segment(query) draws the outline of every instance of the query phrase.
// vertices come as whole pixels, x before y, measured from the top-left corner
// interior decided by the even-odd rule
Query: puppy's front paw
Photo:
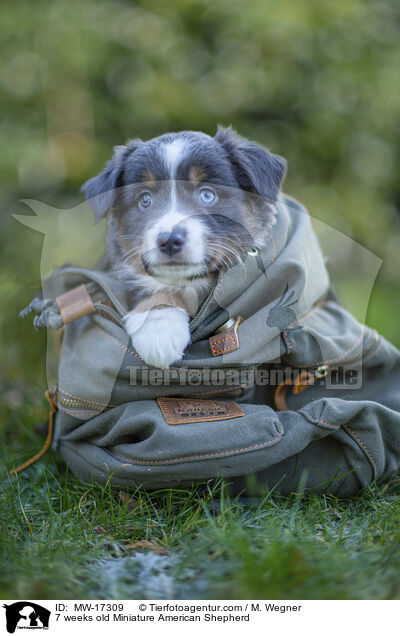
[[[181,308],[163,308],[141,313],[129,312],[124,319],[124,325],[130,337],[134,348],[147,364],[160,368],[168,368],[174,362],[181,360],[185,349],[190,342],[189,315]]]

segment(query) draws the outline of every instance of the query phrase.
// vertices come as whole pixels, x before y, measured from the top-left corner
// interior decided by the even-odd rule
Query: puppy
[[[285,171],[284,159],[239,136],[230,128],[220,128],[214,138],[200,132],[188,131],[163,135],[146,142],[136,139],[114,149],[114,154],[102,173],[86,182],[82,189],[94,210],[97,221],[109,213],[107,247],[107,264],[125,282],[130,293],[131,311],[124,317],[124,325],[138,354],[149,364],[164,369],[182,359],[185,349],[190,343],[189,316],[195,314],[201,300],[210,289],[218,272],[246,258],[248,250],[261,247],[269,229],[275,221],[275,204]]]

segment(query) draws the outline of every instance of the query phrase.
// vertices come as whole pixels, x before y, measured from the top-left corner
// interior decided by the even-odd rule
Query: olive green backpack
[[[398,469],[400,462],[400,401],[398,389],[400,374],[400,353],[371,329],[359,324],[332,296],[323,258],[306,211],[296,202],[282,195],[278,204],[278,219],[262,250],[251,250],[244,262],[221,272],[190,324],[192,339],[183,358],[166,371],[149,367],[132,346],[121,319],[129,310],[125,285],[111,272],[66,267],[56,271],[43,282],[43,298],[34,299],[27,309],[35,311],[34,327],[55,329],[59,346],[57,365],[48,363],[49,397],[54,433],[50,429],[46,447],[52,442],[76,476],[85,481],[110,482],[112,486],[155,488],[204,482],[221,477],[231,483],[234,492],[249,492],[249,483],[259,491],[267,487],[286,493],[301,487],[347,496]],[[332,377],[339,370],[350,370],[357,383],[333,385]]]

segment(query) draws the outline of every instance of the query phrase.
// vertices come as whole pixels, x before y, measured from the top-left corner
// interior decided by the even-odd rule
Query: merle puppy
[[[165,369],[181,359],[190,340],[189,315],[196,312],[199,299],[211,286],[218,271],[245,259],[249,249],[262,246],[268,230],[275,221],[275,204],[285,170],[284,159],[239,136],[230,128],[220,128],[214,138],[200,132],[188,131],[163,135],[146,142],[136,139],[114,149],[114,154],[102,173],[86,182],[83,187],[98,221],[108,213],[107,263],[125,282],[131,294],[131,311],[125,316],[124,323],[135,349],[148,364]]]

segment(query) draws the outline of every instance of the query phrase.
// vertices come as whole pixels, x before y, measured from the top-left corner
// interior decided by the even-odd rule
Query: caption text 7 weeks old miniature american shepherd
[[[214,138],[203,133],[189,131],[164,135],[146,142],[135,140],[116,148],[113,156],[102,173],[86,182],[83,189],[93,208],[98,221],[110,211],[107,244],[107,264],[126,284],[130,293],[132,310],[125,316],[125,327],[137,352],[149,364],[165,369],[181,359],[190,341],[189,315],[196,313],[200,297],[209,291],[219,271],[245,259],[248,251],[262,246],[268,230],[275,221],[275,203],[285,171],[284,159],[239,136],[230,128],[219,128]]]

